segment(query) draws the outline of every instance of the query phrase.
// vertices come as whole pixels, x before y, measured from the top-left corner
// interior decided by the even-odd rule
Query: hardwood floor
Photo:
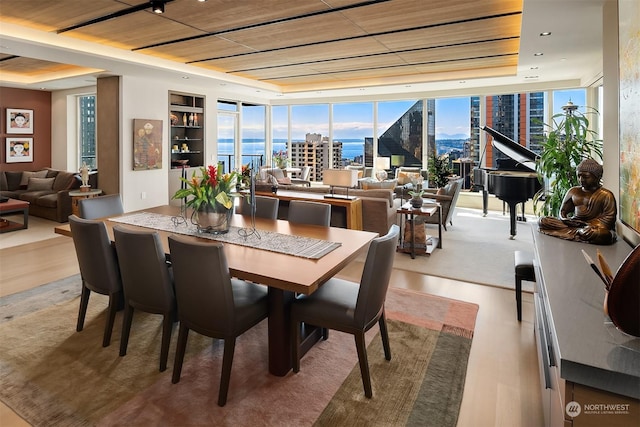
[[[515,296],[513,291],[434,277],[397,269],[392,274],[391,285],[478,304],[479,309],[468,367],[463,400],[457,426],[491,426],[526,427],[544,425],[533,327],[533,298],[531,294],[523,293],[523,304],[522,323],[516,320]],[[8,248],[0,249],[0,296],[8,295],[78,273],[78,267],[72,240],[64,236]],[[6,405],[0,404],[0,425],[4,427],[29,426]],[[341,272],[341,277],[357,281],[361,272],[357,266],[351,265]]]

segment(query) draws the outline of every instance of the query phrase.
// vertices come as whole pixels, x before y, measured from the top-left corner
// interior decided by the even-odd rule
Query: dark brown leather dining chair
[[[154,231],[136,230],[117,225],[113,229],[123,285],[125,307],[119,356],[126,356],[134,310],[140,310],[148,313],[159,314],[163,316],[162,336],[159,368],[161,372],[166,370],[173,323],[176,319],[176,301],[173,283],[169,267],[165,259],[165,253],[158,233]]]
[[[179,318],[180,323],[172,381],[174,384],[179,382],[187,343],[188,334],[190,330],[206,336],[224,340],[224,350],[218,400],[218,406],[226,405],[236,338],[259,323],[268,316],[267,295],[267,287],[230,277],[227,261],[222,244],[217,242],[199,242],[175,236],[169,236],[169,243],[173,267]]]
[[[105,225],[103,221],[82,219],[72,214],[69,218],[69,223],[79,265],[82,282],[80,304],[77,325],[77,332],[83,331],[84,323],[90,295],[92,291],[109,297],[107,316],[103,338],[103,347],[107,347],[110,343],[113,326],[117,310],[121,308],[123,303],[123,291],[118,261],[115,249],[112,245]]]
[[[303,295],[294,300],[291,307],[292,349],[293,371],[300,372],[300,335],[302,322],[324,328],[336,330],[354,335],[365,394],[367,398],[372,398],[372,389],[365,342],[365,332],[378,322],[386,360],[391,360],[391,355],[384,310],[384,304],[387,292],[399,235],[399,227],[394,224],[386,235],[373,240],[369,247],[360,283],[356,283],[337,278],[332,278],[321,286],[318,290],[310,295]]]

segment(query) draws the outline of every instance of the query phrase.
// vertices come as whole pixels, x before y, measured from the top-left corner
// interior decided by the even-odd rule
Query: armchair
[[[311,167],[309,166],[303,166],[302,169],[300,178],[292,178],[291,180],[291,184],[296,185],[303,185],[309,187],[311,186],[310,177]]]
[[[443,187],[439,189],[424,189],[425,197],[433,199],[440,203],[442,211],[441,213],[442,225],[446,231],[447,229],[447,223],[452,224],[452,218],[460,191],[463,185],[463,178],[459,178],[451,181]],[[437,223],[437,217],[429,217],[424,219],[426,223]]]

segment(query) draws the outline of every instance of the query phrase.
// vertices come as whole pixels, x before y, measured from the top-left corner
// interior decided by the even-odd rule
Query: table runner
[[[110,218],[110,221],[170,232],[178,234],[190,235],[217,241],[239,245],[311,259],[318,259],[329,253],[341,245],[340,243],[332,242],[301,236],[290,235],[257,229],[257,233],[247,233],[247,229],[231,226],[227,234],[215,235],[198,231],[196,225],[191,224],[189,220],[181,217],[145,212],[133,214]]]

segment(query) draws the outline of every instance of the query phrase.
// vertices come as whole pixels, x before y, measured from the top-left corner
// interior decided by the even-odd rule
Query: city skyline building
[[[307,133],[304,142],[291,142],[291,148],[290,159],[292,167],[297,167],[310,166],[310,180],[315,181],[322,181],[323,173],[324,169],[330,168],[330,159],[333,166],[342,166],[342,142],[338,141],[329,141],[329,137],[316,133]]]
[[[534,152],[539,153],[544,130],[544,92],[533,92],[529,93],[512,94],[489,96],[485,97],[486,115],[486,121],[485,125],[494,129]],[[474,149],[472,158],[480,167],[493,168],[497,167],[497,159],[508,157],[488,144],[483,153],[479,151],[480,105],[480,97],[472,97],[470,105],[471,111],[471,145]]]

